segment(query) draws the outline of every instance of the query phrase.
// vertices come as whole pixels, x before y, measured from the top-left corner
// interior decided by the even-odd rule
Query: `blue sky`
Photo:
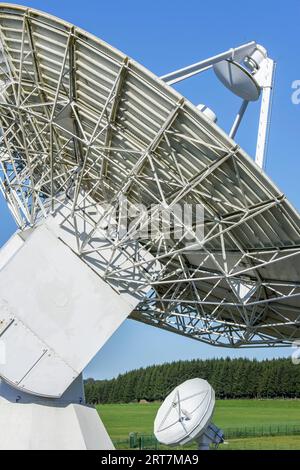
[[[300,117],[300,106],[293,105],[291,99],[292,90],[291,85],[294,80],[300,80],[300,62],[298,57],[300,4],[299,0],[287,0],[283,2],[256,0],[247,3],[238,1],[161,0],[144,1],[140,0],[113,1],[91,0],[80,1],[74,0],[27,1],[25,5],[51,13],[87,30],[121,50],[157,74],[161,75],[251,40],[255,40],[267,48],[270,56],[277,61],[276,78],[266,172],[289,198],[296,208],[300,209],[299,177],[300,165],[299,145]],[[181,359],[204,358],[223,356],[273,357],[291,355],[291,349],[262,349],[233,351],[210,346],[128,320],[120,328],[102,349],[88,367],[84,375],[100,378],[109,378],[121,372],[149,364]],[[220,126],[228,130],[234,115],[239,106],[239,100],[223,89],[211,72],[200,77],[196,77],[178,85],[177,89],[195,104],[205,103],[217,113]],[[237,136],[238,141],[250,155],[254,154],[256,139],[258,105],[254,104],[247,114],[246,119]],[[4,243],[15,228],[4,201],[0,199],[1,226],[0,244]]]

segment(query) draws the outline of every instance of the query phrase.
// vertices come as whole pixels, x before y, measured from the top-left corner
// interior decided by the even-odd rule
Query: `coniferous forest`
[[[163,400],[173,388],[189,378],[199,377],[208,380],[216,392],[216,397],[221,399],[250,398],[300,398],[300,365],[294,365],[290,358],[256,361],[258,360],[221,358],[223,359],[180,361],[151,366],[130,371],[110,380],[102,380],[86,379],[85,384],[86,401],[93,404],[102,403],[122,403],[137,402],[141,400],[152,401]]]

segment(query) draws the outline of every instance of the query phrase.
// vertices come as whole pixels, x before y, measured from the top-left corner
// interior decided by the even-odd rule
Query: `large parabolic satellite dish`
[[[38,11],[19,6],[0,4],[0,60],[1,190],[22,233],[28,233],[44,219],[56,218],[65,229],[59,235],[85,263],[93,268],[106,284],[118,292],[137,299],[129,318],[216,345],[231,346],[285,345],[300,337],[300,216],[280,191],[239,145],[198,109],[170,86],[130,58],[97,38],[66,22]],[[203,239],[197,240],[195,225],[186,223],[181,239],[174,236],[175,228],[171,225],[171,237],[158,230],[156,237],[145,240],[133,238],[137,215],[132,216],[133,228],[120,234],[122,203],[124,196],[131,209],[141,202],[147,209],[138,222],[150,216],[150,208],[156,203],[167,209],[177,204],[200,204],[204,207]],[[115,231],[108,230],[108,220],[112,212],[111,206],[116,210]],[[187,235],[193,235],[193,245],[187,246]],[[66,240],[71,233],[73,242]],[[102,209],[107,202],[110,209]]]

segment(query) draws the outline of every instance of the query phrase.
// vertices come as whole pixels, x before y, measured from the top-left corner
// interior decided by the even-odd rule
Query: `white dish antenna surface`
[[[195,439],[203,433],[210,422],[213,414],[215,403],[215,394],[213,389],[207,381],[199,378],[195,378],[186,381],[174,389],[166,398],[159,409],[156,416],[154,424],[154,433],[158,441],[166,445],[182,445]]]

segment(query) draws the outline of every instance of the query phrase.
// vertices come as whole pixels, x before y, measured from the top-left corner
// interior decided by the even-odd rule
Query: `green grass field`
[[[234,439],[227,441],[222,445],[220,446],[220,450],[300,450],[300,436],[272,436],[270,437],[246,438]]]
[[[281,425],[300,425],[300,400],[217,400],[214,421],[220,428],[238,428],[258,426]],[[150,403],[148,404],[122,404],[100,405],[97,406],[98,411],[112,439],[117,440],[127,439],[130,432],[137,432],[141,434],[152,434],[153,430],[153,424],[156,412],[160,404],[158,403]],[[300,436],[273,436],[268,437],[233,439],[223,446],[224,450],[229,449],[300,449]]]

